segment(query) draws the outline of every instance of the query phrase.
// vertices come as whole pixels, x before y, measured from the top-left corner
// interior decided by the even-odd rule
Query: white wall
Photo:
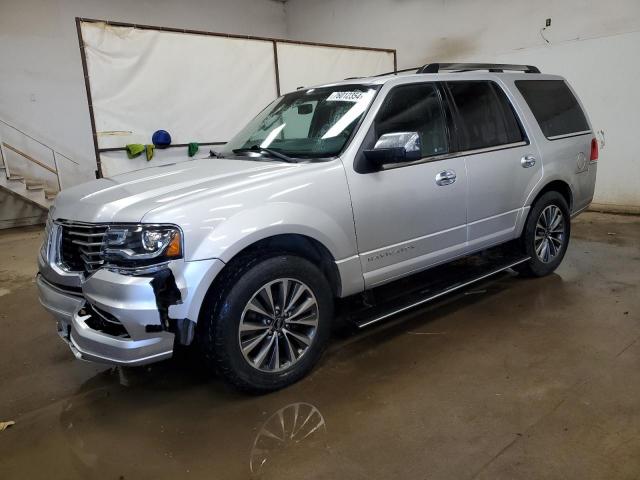
[[[599,204],[618,205],[640,210],[640,160],[636,154],[634,124],[638,124],[640,93],[637,83],[640,78],[640,0],[597,1],[593,0],[542,0],[533,2],[525,0],[324,0],[290,0],[287,4],[287,32],[290,37],[302,40],[354,44],[398,49],[398,68],[418,66],[435,60],[442,62],[460,60],[487,62],[495,61],[536,64],[544,71],[563,75],[571,82],[585,104],[595,129],[605,131],[606,147],[601,153],[595,200]],[[540,34],[546,18],[552,18],[552,26]],[[551,42],[546,44],[542,34]]]
[[[577,42],[566,42],[548,47],[538,47],[496,56],[495,60],[504,63],[522,63],[538,65],[542,71],[558,73],[566,77],[578,93],[585,106],[595,130],[605,132],[597,135],[600,140],[604,137],[605,144],[601,151],[598,167],[594,207],[640,213],[640,159],[637,152],[640,100],[640,89],[638,85],[640,77],[640,62],[633,59],[640,59],[640,31],[596,38]]]
[[[80,163],[81,169],[70,165],[65,171],[65,186],[92,178],[95,167],[95,158],[75,21],[75,17],[94,18],[151,25],[265,36],[284,37],[286,29],[283,3],[271,0],[145,0],[0,0],[0,118],[18,127]]]

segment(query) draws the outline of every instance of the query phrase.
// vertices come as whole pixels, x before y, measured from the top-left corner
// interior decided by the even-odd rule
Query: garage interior
[[[306,478],[415,478],[446,479],[581,478],[631,479],[640,477],[640,288],[640,167],[634,145],[640,95],[635,80],[640,77],[640,4],[635,0],[596,1],[404,0],[266,0],[154,1],[4,0],[0,6],[0,162],[0,325],[2,329],[0,361],[0,478]],[[264,106],[237,96],[244,114],[234,117],[233,90],[205,103],[215,86],[216,68],[258,72],[246,88],[269,99],[303,86],[430,63],[459,61],[525,64],[565,77],[581,97],[600,147],[595,195],[590,208],[572,221],[571,242],[562,264],[552,276],[525,280],[508,271],[361,331],[337,329],[319,365],[306,378],[282,390],[261,397],[239,393],[197,365],[188,354],[144,367],[120,367],[77,361],[56,334],[54,320],[39,304],[35,278],[47,211],[60,190],[94,179],[98,170],[106,176],[152,165],[142,156],[130,161],[121,145],[143,141],[131,133],[136,124],[105,134],[115,120],[143,122],[161,115],[170,94],[159,71],[188,72],[192,83],[178,93],[192,128],[180,133],[179,144],[199,140],[201,152],[216,148]],[[215,60],[200,77],[192,62],[174,63],[180,49],[156,48],[142,82],[119,101],[117,87],[132,74],[108,70],[113,58],[126,58],[117,45],[106,55],[92,55],[90,48],[109,46],[105,31],[117,39],[123,30],[156,35],[170,45],[192,32],[216,32],[212,40],[265,43],[281,56],[260,63],[260,50],[247,53],[254,61],[238,58]],[[155,150],[155,165],[178,161],[176,150]],[[140,105],[131,102],[147,89],[158,95],[154,102]],[[131,105],[131,110],[108,111],[115,100]],[[213,137],[199,136],[202,124],[215,126]],[[192,90],[201,81],[202,93]]]

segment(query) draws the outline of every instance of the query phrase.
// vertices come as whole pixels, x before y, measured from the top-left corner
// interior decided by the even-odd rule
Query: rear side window
[[[455,127],[459,150],[463,151],[480,149],[521,142],[525,140],[522,129],[509,100],[501,89],[492,81],[461,81],[457,82],[445,82],[452,97],[455,122]]]
[[[515,82],[516,86],[523,96],[535,117],[544,135],[551,140],[555,137],[590,131],[585,115],[572,92],[563,80],[520,80]]]
[[[377,138],[386,133],[409,132],[417,132],[420,137],[422,149],[422,158],[447,153],[448,151],[446,124],[439,96],[434,84],[426,83],[424,84],[412,84],[395,87],[388,95],[375,121],[375,131]]]

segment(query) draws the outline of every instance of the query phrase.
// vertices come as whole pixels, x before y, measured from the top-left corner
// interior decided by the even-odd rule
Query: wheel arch
[[[336,260],[327,247],[320,241],[310,236],[297,233],[283,233],[269,236],[256,241],[237,252],[227,265],[235,261],[242,261],[243,257],[256,255],[267,256],[270,254],[290,254],[302,257],[309,261],[318,267],[329,283],[331,287],[333,295],[337,297],[341,289],[341,283],[340,274],[336,264]]]
[[[331,288],[331,292],[334,297],[339,296],[342,287],[340,273],[336,264],[335,259],[327,247],[318,240],[306,235],[294,233],[283,233],[265,237],[253,242],[236,252],[212,281],[208,288],[201,305],[198,318],[205,314],[209,304],[209,300],[223,285],[227,277],[227,273],[235,268],[239,262],[245,262],[258,257],[268,257],[269,255],[288,254],[299,256],[309,261],[318,267],[327,280]]]
[[[572,212],[573,204],[573,193],[570,184],[564,180],[559,178],[549,179],[545,184],[540,183],[539,188],[534,189],[530,194],[525,204],[524,214],[520,216],[516,226],[517,238],[521,235],[532,208],[541,196],[550,191],[555,191],[561,194],[567,202],[570,214]]]
[[[532,199],[528,204],[529,206],[533,206],[541,196],[550,191],[555,191],[561,194],[566,201],[570,212],[572,212],[573,204],[573,193],[570,184],[561,179],[555,179],[546,183],[538,190],[531,195]]]

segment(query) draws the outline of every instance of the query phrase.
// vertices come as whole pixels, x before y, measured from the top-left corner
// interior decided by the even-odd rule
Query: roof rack
[[[525,73],[541,73],[537,67],[530,65],[506,64],[474,63],[432,63],[417,67],[407,68],[373,75],[373,77],[379,77],[412,71],[417,74],[423,74],[438,73],[443,70],[461,72],[480,70],[487,70],[491,72],[501,73],[505,71],[519,71]],[[364,77],[350,77],[343,80],[353,80]]]
[[[413,67],[409,68],[398,70],[390,71],[370,76],[372,77],[379,77],[406,72],[410,71],[414,71],[414,72],[421,67]],[[344,79],[345,80],[353,80],[363,78],[365,78],[361,76],[357,76],[353,77],[349,77]]]
[[[407,68],[388,72],[377,74],[372,77],[379,77],[394,74],[406,72],[411,71],[415,71],[422,67],[410,67],[412,68]]]
[[[452,70],[460,72],[476,70],[487,70],[491,72],[518,71],[525,73],[540,73],[540,71],[537,67],[529,65],[507,64],[474,63],[430,63],[419,68],[416,72],[417,74],[426,73],[437,73],[443,70]]]

